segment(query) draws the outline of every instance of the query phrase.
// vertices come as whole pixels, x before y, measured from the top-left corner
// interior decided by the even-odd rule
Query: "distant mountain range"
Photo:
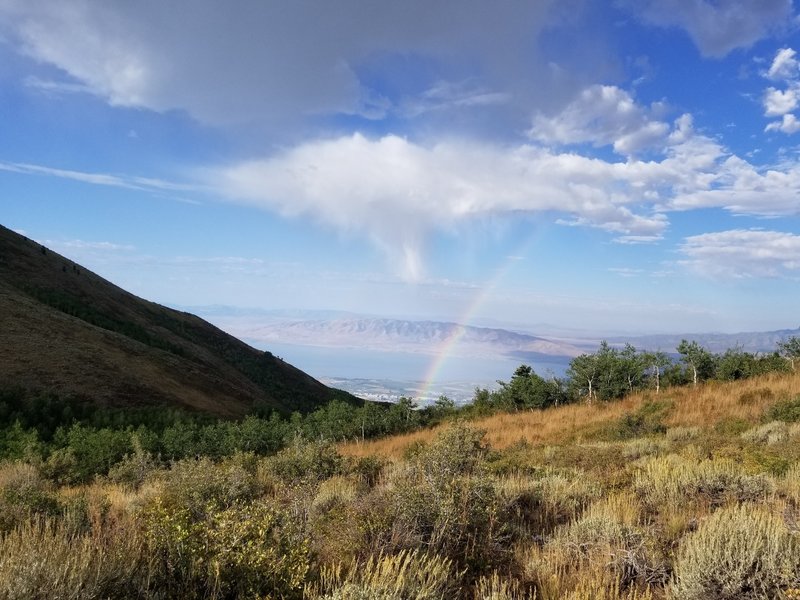
[[[50,391],[113,407],[151,406],[180,407],[228,417],[242,416],[258,404],[285,413],[310,411],[335,398],[354,403],[363,402],[349,393],[329,387],[275,356],[252,347],[193,314],[174,310],[136,297],[72,261],[0,225],[0,391],[15,390]]]
[[[640,336],[636,337],[608,337],[609,344],[622,344],[629,342],[638,348],[673,352],[682,339],[696,341],[711,352],[723,352],[728,349],[738,348],[748,352],[770,352],[775,351],[778,342],[792,336],[800,336],[800,328],[796,329],[786,329],[763,332],[744,332],[728,334],[722,333],[704,333],[696,334],[690,333],[677,335],[665,334]]]
[[[229,332],[255,343],[264,344],[276,342],[310,346],[359,348],[380,351],[438,354],[446,345],[452,356],[484,356],[488,354],[499,354],[526,353],[547,356],[578,356],[584,349],[567,341],[546,338],[504,329],[466,326],[450,322],[405,320],[378,318],[338,318],[330,320],[295,320],[259,323],[257,317],[242,318],[238,317],[219,318],[214,320]]]
[[[227,331],[256,345],[276,343],[335,348],[356,348],[375,351],[438,354],[446,348],[450,355],[463,357],[504,356],[527,360],[553,358],[568,359],[596,349],[601,341],[600,337],[579,337],[545,336],[530,332],[493,327],[466,326],[452,322],[365,317],[333,312],[326,319],[318,313],[285,313],[281,311],[249,311],[242,309],[227,310],[217,306],[212,315],[197,309]],[[752,352],[770,352],[775,350],[777,342],[793,335],[800,335],[800,329],[786,329],[769,332],[746,332],[731,334],[705,333],[611,336],[605,338],[610,344],[619,346],[629,343],[640,349],[659,350],[672,353],[682,339],[694,340],[715,353],[736,347]]]

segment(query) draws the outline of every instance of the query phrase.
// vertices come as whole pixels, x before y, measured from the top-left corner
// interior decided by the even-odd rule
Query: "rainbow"
[[[533,236],[529,236],[519,247],[515,255],[507,257],[503,264],[499,267],[490,281],[477,292],[462,314],[457,320],[455,332],[443,341],[430,364],[425,374],[420,392],[420,398],[425,398],[431,396],[431,390],[441,370],[450,357],[453,351],[458,345],[466,332],[466,327],[496,287],[517,262],[517,256],[524,256],[526,251],[533,240]]]

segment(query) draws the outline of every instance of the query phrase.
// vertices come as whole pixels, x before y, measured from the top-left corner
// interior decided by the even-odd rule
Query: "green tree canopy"
[[[714,376],[716,368],[714,355],[694,341],[688,341],[683,339],[676,349],[681,356],[681,359],[691,372],[693,385],[696,386],[699,381],[709,379]]]

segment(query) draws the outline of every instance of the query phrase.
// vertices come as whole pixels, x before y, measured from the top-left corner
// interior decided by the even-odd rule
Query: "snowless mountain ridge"
[[[329,347],[340,347],[433,354],[440,353],[446,345],[453,356],[479,356],[488,353],[504,355],[519,352],[572,357],[580,354],[585,350],[567,341],[497,328],[466,326],[451,322],[402,320],[381,318],[348,318],[328,320],[308,320],[275,322],[258,324],[255,319],[234,317],[216,320],[222,327],[255,342],[264,343],[274,342]]]
[[[338,316],[331,318],[284,318],[238,312],[230,315],[216,314],[212,320],[232,334],[260,343],[276,342],[307,346],[356,348],[366,350],[436,354],[446,349],[453,356],[534,356],[571,358],[597,349],[600,337],[576,337],[542,336],[529,332],[493,327],[481,327],[445,321],[397,319],[376,317]],[[620,346],[629,343],[640,349],[657,350],[673,353],[682,339],[694,340],[713,352],[723,352],[732,347],[751,352],[771,352],[775,350],[777,342],[800,333],[799,328],[766,332],[665,334],[634,336],[609,336],[605,338],[613,345]]]

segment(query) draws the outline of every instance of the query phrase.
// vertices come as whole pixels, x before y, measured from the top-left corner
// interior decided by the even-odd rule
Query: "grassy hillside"
[[[522,443],[534,445],[574,444],[589,440],[603,440],[623,420],[628,419],[635,434],[635,422],[650,407],[658,406],[659,421],[664,428],[687,427],[713,428],[733,423],[740,427],[758,424],[768,408],[780,398],[790,398],[800,396],[800,372],[788,375],[776,374],[733,382],[710,382],[696,387],[688,386],[665,389],[658,395],[651,391],[631,394],[621,401],[571,404],[557,408],[498,414],[473,421],[474,426],[486,431],[486,441],[494,448],[500,450]],[[377,456],[399,458],[414,444],[427,443],[439,433],[440,427],[363,442],[342,444],[340,448],[343,453],[353,456]]]
[[[333,399],[361,403],[353,396],[326,386],[268,352],[260,352],[197,317],[138,298],[58,254],[0,226],[0,381],[5,388],[53,391],[108,406],[121,407],[156,405],[179,407],[226,417],[242,416],[257,407],[272,408],[286,414],[295,410],[308,412]]]
[[[62,598],[72,589],[82,598],[280,598],[300,600],[628,600],[787,599],[800,597],[800,374],[772,374],[741,382],[705,384],[631,396],[622,401],[498,415],[470,422],[454,421],[429,430],[355,445],[296,441],[270,457],[240,453],[217,460],[202,457],[166,462],[138,448],[89,485],[68,485],[59,480],[71,450],[0,463],[0,598]]]

